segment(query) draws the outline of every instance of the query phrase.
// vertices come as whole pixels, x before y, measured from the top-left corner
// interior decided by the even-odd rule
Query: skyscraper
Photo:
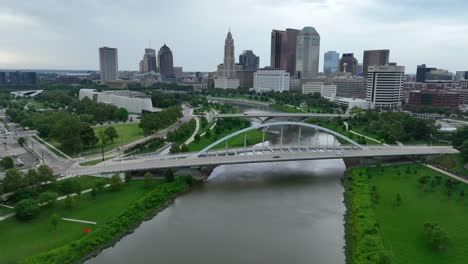
[[[296,71],[296,55],[297,37],[300,30],[287,28],[285,31],[281,30],[272,30],[271,37],[271,60],[270,67],[277,69],[283,69],[290,73],[291,76],[295,75]]]
[[[312,79],[318,77],[319,62],[320,50],[320,36],[316,30],[312,27],[304,27],[297,36],[296,61],[296,76],[300,79]]]
[[[118,76],[118,53],[117,48],[104,47],[100,47],[102,48],[99,48],[100,70],[101,76],[101,82],[104,83],[107,81],[113,80],[117,80]]]
[[[405,79],[405,67],[394,64],[388,65],[381,66],[369,66],[366,85],[366,99],[370,104],[371,109],[396,109],[401,107],[402,97],[402,90]]]
[[[358,62],[353,53],[344,53],[340,61],[340,72],[345,72],[349,73],[353,76],[355,76],[356,75],[357,67]]]
[[[434,70],[436,70],[436,68],[428,68],[427,69],[426,64],[421,64],[423,65],[418,65],[417,68],[416,78],[416,82],[425,82],[427,77],[427,74]]]
[[[147,48],[145,50],[145,55],[144,53],[143,60],[139,63],[141,63],[141,72],[144,73],[152,71],[157,72],[157,62],[156,53],[155,49]]]
[[[164,81],[175,81],[175,77],[173,63],[173,56],[172,52],[169,47],[165,44],[159,49],[158,56],[159,67],[161,75],[161,80]]]
[[[364,51],[363,62],[363,78],[367,78],[368,67],[371,66],[378,66],[385,65],[389,63],[389,60],[390,50],[366,50]]]
[[[252,50],[244,50],[242,54],[239,57],[239,64],[243,66],[243,70],[253,71],[258,70],[259,66],[259,60],[260,58],[254,54]]]
[[[323,71],[326,75],[330,75],[335,73],[338,71],[339,65],[339,53],[338,53],[335,51],[329,51],[325,53],[324,58],[324,67]]]
[[[234,41],[231,32],[229,31],[225,40],[224,49],[224,63],[219,65],[218,64],[218,69],[216,75],[215,84],[215,88],[230,89],[237,89],[239,86],[239,79],[237,79],[237,71],[242,70],[242,66],[235,63],[234,50]]]

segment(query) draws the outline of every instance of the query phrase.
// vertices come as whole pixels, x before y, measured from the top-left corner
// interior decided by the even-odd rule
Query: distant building
[[[249,70],[244,70],[240,71],[237,71],[237,76],[239,80],[239,87],[242,88],[253,88],[254,84],[253,83],[254,75],[255,71]]]
[[[140,60],[140,72],[142,73],[146,73],[151,71],[156,72],[157,72],[157,60],[156,53],[155,49],[147,48],[145,49],[145,53],[141,62]]]
[[[175,82],[176,78],[174,73],[173,58],[173,54],[169,47],[168,47],[165,43],[160,49],[158,53],[158,60],[161,77],[161,81],[166,82]]]
[[[316,30],[312,27],[304,27],[297,35],[296,62],[296,76],[300,79],[314,79],[318,77],[319,64],[320,48],[320,36]]]
[[[260,58],[254,54],[252,50],[244,50],[242,54],[239,57],[239,64],[242,65],[243,69],[244,70],[253,71],[258,70],[259,66],[259,62]]]
[[[451,73],[446,70],[438,69],[434,69],[426,73],[426,82],[437,81],[452,81],[453,79],[453,77],[452,73]]]
[[[216,75],[216,79],[214,80],[214,84],[215,88],[228,89],[237,89],[239,86],[239,80],[236,75],[237,71],[242,70],[242,66],[235,63],[234,50],[234,40],[230,31],[229,31],[225,40],[224,51],[224,63],[219,65],[218,64],[218,69]]]
[[[344,53],[340,61],[340,72],[344,72],[349,73],[353,76],[356,76],[358,62],[353,53]]]
[[[338,73],[339,65],[339,53],[338,53],[335,51],[329,51],[325,53],[324,58],[324,67],[323,72],[328,76],[336,73],[337,71]]]
[[[280,69],[274,69],[266,68],[264,69],[260,69],[254,73],[253,87],[256,92],[278,91],[278,92],[289,91],[290,85],[290,74],[284,70]]]
[[[110,104],[118,107],[122,107],[126,109],[131,113],[153,112],[158,110],[153,107],[151,97],[139,92],[125,91],[109,91],[99,92],[93,89],[80,89],[79,94],[79,99],[82,100],[86,97],[94,101],[94,102]]]
[[[38,80],[37,73],[35,72],[30,72],[16,71],[14,72],[0,72],[0,86],[2,86],[15,89],[36,89],[38,86]]]
[[[296,73],[296,60],[297,38],[299,31],[300,30],[287,28],[285,31],[281,30],[272,30],[271,35],[271,60],[270,64],[271,68],[277,69],[281,69],[286,70],[293,77]]]
[[[436,68],[428,68],[427,69],[426,64],[421,64],[423,65],[418,65],[417,68],[416,78],[416,82],[425,82],[427,77],[427,73],[428,73],[433,70],[436,70]]]
[[[367,78],[368,67],[371,66],[376,66],[385,65],[389,63],[390,50],[384,49],[386,50],[366,50],[364,51],[363,60],[363,78]]]
[[[316,81],[307,81],[302,84],[302,93],[305,94],[309,94],[320,93],[321,96],[327,98],[333,99],[336,97],[337,87],[336,85],[330,82],[331,83]]]
[[[6,74],[5,72],[0,72],[0,86],[6,86],[7,83]]]
[[[366,97],[366,93],[365,80],[362,78],[329,78],[324,80],[326,82],[331,82],[337,86],[336,96],[338,97],[351,98],[360,98],[364,99]]]
[[[460,93],[451,91],[443,90],[436,90],[424,89],[417,91],[410,91],[409,95],[408,108],[414,111],[418,110],[422,107],[431,107],[444,108],[457,109],[460,104]]]
[[[366,85],[366,99],[370,104],[370,109],[396,109],[401,107],[402,99],[402,90],[405,78],[405,66],[387,65],[382,66],[369,66]]]
[[[369,102],[364,99],[348,98],[340,97],[336,97],[338,98],[335,98],[334,102],[338,104],[347,106],[347,108],[353,110],[351,109],[360,108],[365,110],[369,109]]]
[[[176,76],[176,79],[182,78],[184,77],[183,68],[184,67],[173,67],[175,76]]]
[[[117,80],[118,78],[118,53],[117,48],[104,47],[100,47],[102,48],[99,48],[100,70],[101,76],[101,82],[104,83],[107,81]]]

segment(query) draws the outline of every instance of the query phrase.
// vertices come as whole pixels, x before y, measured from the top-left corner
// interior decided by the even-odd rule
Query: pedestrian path
[[[452,173],[439,168],[432,165],[426,164],[423,165],[425,166],[441,173],[453,178],[462,182],[468,184],[468,180],[459,176],[456,175]]]
[[[7,219],[12,217],[17,213],[10,213],[12,214],[3,215],[5,216],[0,216],[0,221],[6,220]]]
[[[98,222],[88,221],[76,219],[66,218],[60,218],[65,221],[74,222],[88,224],[96,225],[97,223]]]

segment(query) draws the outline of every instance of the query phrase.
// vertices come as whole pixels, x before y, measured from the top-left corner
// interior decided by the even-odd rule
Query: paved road
[[[104,173],[113,173],[123,171],[159,169],[185,167],[213,166],[231,164],[289,161],[308,160],[331,159],[354,158],[369,158],[378,157],[431,155],[449,153],[457,153],[459,152],[451,147],[404,146],[406,147],[382,147],[384,146],[374,147],[372,146],[362,150],[347,150],[337,153],[334,151],[321,152],[311,151],[306,152],[300,151],[277,153],[258,153],[258,155],[215,156],[199,157],[191,157],[183,159],[162,159],[159,157],[151,157],[132,160],[128,160],[94,166],[78,168],[71,168],[65,172],[65,175],[90,175]]]
[[[346,119],[350,117],[350,115],[346,114],[331,114],[309,113],[281,113],[261,112],[249,112],[251,113],[229,114],[214,114],[210,117],[214,118],[247,117],[263,118],[286,117],[295,117],[314,118],[312,117],[321,118],[335,118],[340,117],[344,119]]]

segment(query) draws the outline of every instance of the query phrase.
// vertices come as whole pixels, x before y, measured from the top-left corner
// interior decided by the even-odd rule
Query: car
[[[281,157],[279,156],[274,156],[273,158],[277,159]]]

